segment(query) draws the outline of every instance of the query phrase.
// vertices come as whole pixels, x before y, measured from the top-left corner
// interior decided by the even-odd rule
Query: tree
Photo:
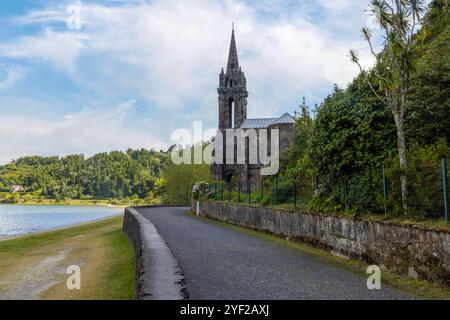
[[[163,190],[163,203],[170,204],[189,204],[191,200],[192,190],[194,183],[201,181],[211,182],[211,175],[210,166],[207,164],[176,164],[170,161],[163,170],[162,175],[163,183],[157,189],[156,191]],[[191,160],[193,157],[194,148],[186,147],[182,152],[187,152],[191,153]],[[207,144],[203,142],[203,148],[205,148]]]
[[[377,167],[395,151],[395,126],[393,118],[389,110],[373,94],[362,75],[360,75],[345,89],[335,88],[334,92],[325,99],[315,120],[310,143],[310,155],[319,175],[334,183],[352,174],[372,168]]]
[[[194,183],[201,181],[205,181],[209,182],[211,175],[209,165],[203,164],[183,164],[177,165],[171,162],[170,162],[163,172],[164,185],[163,186],[164,190],[163,203],[170,204],[190,204],[192,188]]]
[[[168,154],[143,149],[137,150],[128,149],[127,153],[116,151],[108,153],[99,153],[90,158],[85,159],[83,155],[71,155],[64,157],[41,157],[37,156],[20,158],[13,162],[0,167],[0,191],[9,192],[10,185],[19,185],[25,187],[28,192],[32,192],[37,196],[49,198],[68,198],[81,199],[86,197],[101,198],[116,198],[129,197],[136,195],[143,200],[149,192],[155,190],[155,183],[160,176],[163,168],[169,159]]]
[[[364,75],[376,97],[389,107],[394,117],[397,134],[397,146],[401,171],[400,178],[403,211],[406,213],[408,209],[407,199],[408,195],[406,171],[407,165],[407,154],[405,134],[405,117],[408,104],[408,97],[410,86],[410,79],[416,68],[415,58],[417,43],[414,36],[423,19],[426,8],[423,0],[372,0],[369,11],[375,17],[378,24],[383,33],[384,45],[384,50],[379,53],[375,53],[372,41],[372,31],[366,27],[362,29],[363,38],[368,42],[371,54],[376,58],[376,64],[372,73],[375,78],[378,89],[369,79],[369,75],[359,62],[359,58],[354,50],[350,50],[351,60],[358,65],[360,72]]]
[[[300,112],[295,111],[296,127],[296,134],[292,146],[285,152],[281,156],[281,165],[280,170],[285,171],[289,175],[299,176],[307,174],[310,174],[313,166],[310,158],[311,140],[314,124],[313,118],[311,116],[309,107],[307,105],[304,96],[302,103],[300,106]]]
[[[408,146],[416,144],[423,146],[432,143],[436,143],[439,139],[444,138],[450,143],[450,45],[450,1],[436,0],[431,4],[420,31],[416,36],[418,47],[417,72],[412,76],[409,98],[409,103],[406,118],[406,137]]]

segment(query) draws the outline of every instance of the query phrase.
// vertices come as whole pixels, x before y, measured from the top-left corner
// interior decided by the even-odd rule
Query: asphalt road
[[[366,286],[366,278],[318,260],[298,250],[288,248],[276,243],[257,238],[224,226],[218,225],[186,215],[188,208],[176,207],[142,208],[137,210],[152,222],[168,245],[183,270],[187,283],[190,299],[348,299],[411,299],[412,297],[405,293],[382,284],[382,290],[368,290]]]

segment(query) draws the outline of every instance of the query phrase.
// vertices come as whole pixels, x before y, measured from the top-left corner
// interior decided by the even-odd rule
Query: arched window
[[[250,141],[248,136],[246,137],[245,138],[245,164],[250,164]]]
[[[229,84],[230,88],[234,87],[233,86],[233,81],[234,80],[230,79]]]
[[[229,104],[229,110],[228,114],[229,116],[229,120],[228,122],[229,128],[234,128],[234,124],[235,110],[235,106],[234,99],[232,98],[230,98],[228,102]]]
[[[288,149],[289,145],[289,140],[286,138],[284,138],[281,143],[281,149],[284,150]]]

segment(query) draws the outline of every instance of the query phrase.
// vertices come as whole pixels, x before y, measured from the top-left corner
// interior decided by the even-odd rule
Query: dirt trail
[[[67,248],[52,256],[49,256],[35,265],[33,264],[18,272],[13,274],[7,279],[0,280],[0,285],[3,289],[0,293],[0,299],[8,300],[9,299],[19,299],[28,300],[37,299],[40,293],[47,290],[52,286],[64,280],[65,274],[64,262],[71,249]]]

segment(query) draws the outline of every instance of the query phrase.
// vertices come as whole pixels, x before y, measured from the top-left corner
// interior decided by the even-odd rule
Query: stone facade
[[[226,150],[225,141],[226,131],[241,129],[246,133],[251,129],[256,131],[259,140],[261,130],[267,130],[270,138],[270,129],[279,129],[279,140],[280,152],[286,150],[294,140],[295,136],[295,120],[290,114],[286,113],[279,118],[247,119],[247,102],[248,94],[246,77],[239,64],[234,29],[232,33],[226,72],[222,68],[219,78],[218,97],[219,111],[218,128],[224,137],[222,148],[218,151],[223,153],[223,159],[226,159]],[[249,148],[248,141],[246,141],[245,148],[246,159],[244,164],[240,164],[236,161],[237,151],[236,141],[235,146],[234,163],[218,164],[211,165],[211,169],[213,178],[218,180],[231,181],[232,177],[244,184],[248,181],[255,185],[259,185],[261,181],[261,168],[263,167],[258,158],[257,163],[250,163],[249,158]],[[268,148],[270,151],[270,144]]]

